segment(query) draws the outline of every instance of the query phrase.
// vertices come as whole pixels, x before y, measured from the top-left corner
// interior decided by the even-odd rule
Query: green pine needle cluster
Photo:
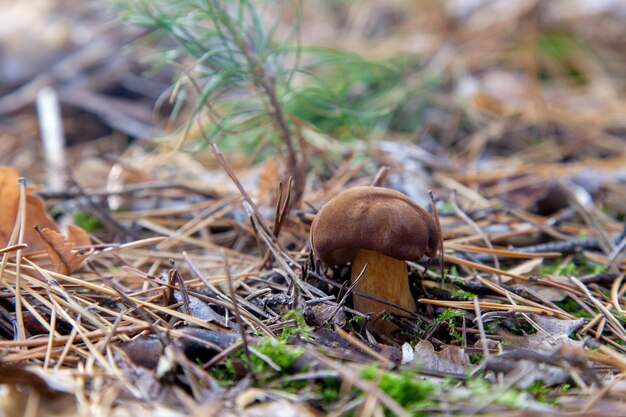
[[[391,129],[415,132],[427,105],[417,93],[429,84],[419,76],[421,68],[417,60],[406,58],[368,60],[350,51],[301,45],[299,39],[301,6],[300,1],[222,0],[116,0],[121,16],[130,23],[152,29],[144,39],[154,46],[156,64],[171,65],[179,69],[179,78],[170,91],[174,101],[173,118],[189,103],[196,103],[192,118],[186,123],[196,123],[199,116],[208,138],[227,151],[231,149],[262,155],[279,147],[288,152],[297,152],[300,141],[307,140],[302,125],[341,139],[367,139]],[[189,148],[193,150],[200,141],[189,143]]]

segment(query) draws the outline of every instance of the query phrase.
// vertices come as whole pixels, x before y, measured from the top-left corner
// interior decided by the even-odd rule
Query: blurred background
[[[346,150],[368,152],[376,143],[393,151],[393,143],[412,143],[451,170],[480,169],[482,162],[514,157],[514,164],[568,163],[592,158],[596,161],[624,153],[626,130],[626,2],[618,0],[504,1],[473,0],[311,1],[296,2],[253,2],[274,46],[288,46],[267,65],[290,69],[275,76],[281,101],[290,121],[303,128],[302,138],[320,152],[344,158]],[[212,163],[195,152],[203,138],[189,122],[198,114],[199,94],[182,93],[181,78],[197,69],[200,57],[177,49],[176,30],[184,31],[186,18],[191,26],[201,21],[181,14],[192,2],[154,1],[143,1],[0,0],[0,164],[15,166],[35,183],[49,183],[49,165],[42,141],[42,116],[58,98],[65,153],[63,162],[84,187],[100,186],[132,144],[153,153],[152,140],[188,151],[200,168]],[[221,134],[217,143],[231,154],[236,167],[259,161],[275,152],[256,125],[235,135]],[[228,80],[206,97],[218,104],[217,114],[252,111],[239,103],[249,92],[244,83]],[[200,69],[196,79],[203,85],[218,73],[209,65]],[[178,8],[158,22],[154,13]],[[316,163],[312,157],[306,169],[315,173]],[[624,178],[623,168],[616,168],[617,176]],[[216,121],[207,116],[205,127]],[[163,175],[162,164],[153,167]],[[182,128],[189,133],[181,140]]]

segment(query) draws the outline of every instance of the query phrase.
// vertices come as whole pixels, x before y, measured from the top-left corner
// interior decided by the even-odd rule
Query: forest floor
[[[185,9],[204,2],[155,0],[153,5],[179,4],[177,19],[126,5],[119,9],[55,0],[0,5],[0,352],[0,415],[8,416],[227,416],[626,415],[626,9],[618,2],[556,1],[546,2],[433,1],[303,2],[299,13],[241,0],[242,19],[199,17]],[[408,283],[417,309],[370,315],[355,308],[350,264],[329,267],[314,256],[310,240],[310,227],[319,209],[340,191],[369,184],[398,190],[432,213],[443,240],[434,257],[408,262]],[[240,23],[245,30],[210,33],[226,43],[193,51],[210,24]],[[270,34],[298,46],[294,55],[274,48]],[[391,332],[377,332],[376,321],[388,321]]]

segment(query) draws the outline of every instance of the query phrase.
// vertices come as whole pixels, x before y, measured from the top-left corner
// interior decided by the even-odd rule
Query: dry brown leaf
[[[28,403],[35,397],[41,410],[36,416],[72,417],[78,415],[76,405],[72,395],[74,390],[73,381],[65,375],[56,375],[52,376],[35,367],[0,363],[0,416],[17,417],[27,415]]]
[[[37,258],[37,263],[41,266],[47,266],[51,260],[55,272],[67,274],[77,269],[85,256],[73,251],[75,246],[86,247],[90,245],[89,235],[82,228],[75,226],[69,226],[67,239],[61,234],[55,222],[47,213],[45,204],[41,198],[31,192],[35,191],[35,187],[26,187],[26,199],[23,241],[28,246],[23,250],[24,255],[47,252],[50,259]],[[18,218],[20,193],[19,178],[19,172],[12,167],[0,167],[0,246],[7,247]]]
[[[525,339],[530,347],[536,350],[545,351],[549,353],[563,346],[582,346],[582,342],[572,339],[569,337],[573,332],[584,324],[585,320],[581,318],[573,320],[564,320],[535,314],[531,314],[530,317],[540,329],[535,334],[526,336]]]
[[[238,395],[235,401],[237,408],[242,411],[240,415],[251,417],[265,417],[269,416],[282,417],[312,417],[321,415],[317,411],[303,404],[299,404],[296,397],[292,397],[290,402],[287,398],[280,398],[286,394],[273,391],[251,388]],[[259,404],[254,404],[257,402],[262,402]]]
[[[13,385],[28,386],[36,390],[41,394],[48,397],[54,397],[73,392],[72,389],[67,383],[72,380],[67,378],[62,379],[50,377],[47,374],[36,367],[27,367],[4,363],[0,363],[0,384],[7,385]]]
[[[217,314],[211,306],[206,302],[195,296],[188,295],[189,306],[189,314],[192,316],[205,321],[225,326],[224,319],[221,315]],[[185,308],[182,295],[180,291],[174,291],[174,297],[177,303],[180,303],[178,310],[185,313]]]
[[[18,209],[19,201],[19,187],[18,183],[19,173],[15,169],[8,167],[0,167],[0,245],[7,246],[12,233]]]
[[[45,205],[41,198],[32,194],[28,194],[26,197],[26,220],[24,226],[25,227],[23,240],[28,246],[24,254],[39,252],[46,250],[46,245],[35,228],[36,225],[42,230],[45,228],[56,232],[60,232],[54,221],[47,213]]]
[[[0,167],[0,245],[7,246],[14,228],[18,215],[19,206],[20,188],[18,183],[19,175],[18,171],[10,167]],[[35,195],[29,193],[26,197],[26,211],[25,226],[23,242],[29,246],[23,251],[26,254],[45,250],[45,246],[38,233],[34,229],[34,225],[37,225],[55,230],[59,230],[53,220],[48,216],[43,201]]]
[[[91,245],[91,242],[88,234],[85,230],[80,227],[73,225],[69,225],[67,231],[67,241],[73,243],[77,247],[87,247]]]
[[[315,315],[315,322],[320,325],[323,325],[330,320],[330,324],[341,327],[347,323],[347,317],[343,308],[337,310],[335,306],[322,304],[318,304],[311,307]]]
[[[451,346],[446,347],[440,351],[435,351],[433,346],[428,340],[422,340],[414,347],[413,357],[413,361],[420,365],[420,371],[431,372],[440,375],[449,375],[453,374],[460,375],[465,375],[470,364],[469,358],[464,349]]]
[[[569,348],[582,348],[583,342],[568,337],[584,323],[584,319],[564,320],[533,314],[528,315],[539,328],[536,334],[525,336],[521,345],[524,349],[546,358],[551,356],[563,357],[562,350]],[[546,386],[551,386],[567,382],[571,377],[568,367],[555,366],[552,364],[534,359],[532,357],[514,361],[515,366],[513,370],[508,373],[507,377],[514,381],[517,387],[524,388],[540,380]],[[502,360],[506,362],[506,358],[499,360],[496,356],[495,361]]]
[[[40,230],[41,236],[45,244],[45,248],[52,262],[55,273],[56,272],[66,275],[78,269],[85,258],[85,255],[73,250],[75,246],[75,243],[66,239],[64,235],[54,229],[44,228]]]
[[[305,405],[280,399],[276,401],[252,406],[244,411],[243,416],[248,417],[265,417],[269,416],[280,417],[314,417],[319,416],[322,414],[310,407]]]

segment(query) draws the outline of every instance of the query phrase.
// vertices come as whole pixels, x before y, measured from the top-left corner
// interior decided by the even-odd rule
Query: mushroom
[[[329,266],[352,262],[351,285],[365,268],[364,274],[354,288],[360,292],[367,293],[401,307],[395,307],[357,295],[353,297],[355,309],[361,312],[378,316],[385,310],[390,312],[415,311],[416,304],[409,287],[407,266],[405,261],[418,261],[425,255],[432,257],[436,254],[440,240],[440,234],[435,221],[428,212],[401,192],[378,187],[362,186],[349,189],[338,194],[326,203],[319,211],[312,224],[311,231],[311,245],[315,256]],[[372,328],[382,334],[388,335],[396,328],[392,324],[375,318]]]

